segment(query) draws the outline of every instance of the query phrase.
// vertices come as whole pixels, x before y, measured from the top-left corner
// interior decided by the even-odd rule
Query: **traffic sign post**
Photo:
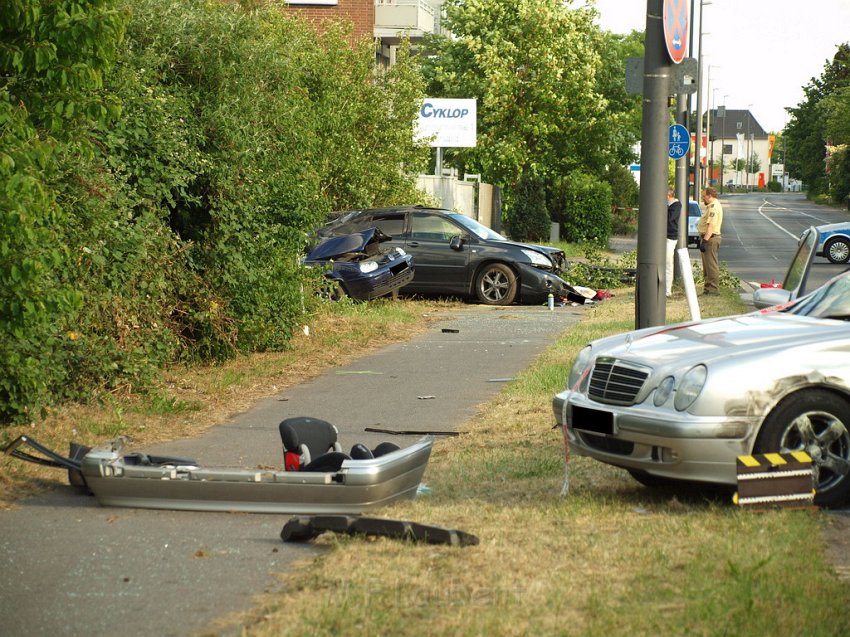
[[[690,148],[690,136],[688,130],[682,124],[674,124],[669,127],[668,140],[668,154],[671,159],[678,160],[686,156]]]

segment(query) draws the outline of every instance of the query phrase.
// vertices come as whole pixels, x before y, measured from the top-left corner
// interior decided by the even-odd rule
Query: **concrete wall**
[[[476,184],[472,182],[462,182],[450,177],[441,177],[433,175],[418,175],[416,187],[437,199],[442,207],[459,212],[474,219],[478,218],[475,202],[475,194]]]
[[[433,175],[418,175],[417,180],[417,187],[437,199],[441,207],[456,211],[478,221],[484,225],[500,232],[501,217],[500,209],[500,199],[496,188],[490,184],[475,182],[460,181],[453,177],[440,177]]]

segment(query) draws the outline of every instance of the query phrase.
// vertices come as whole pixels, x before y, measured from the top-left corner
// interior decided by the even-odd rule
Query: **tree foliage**
[[[830,194],[834,200],[840,201],[850,193],[850,176],[847,172],[850,162],[846,158],[846,147],[850,142],[850,127],[847,123],[850,119],[850,43],[840,45],[832,61],[825,64],[823,72],[819,78],[813,78],[804,89],[805,100],[790,110],[791,119],[784,132],[787,139],[787,153],[786,166],[792,176],[800,178],[808,188],[810,195]]]
[[[520,0],[508,3],[495,0],[448,0],[444,6],[446,13],[445,26],[452,35],[434,38],[428,45],[435,52],[425,63],[425,72],[430,81],[429,91],[436,96],[478,98],[478,142],[476,147],[458,154],[465,171],[481,173],[485,179],[500,185],[511,186],[517,184],[526,166],[544,178],[583,164],[599,145],[590,141],[606,121],[606,103],[596,87],[596,71],[600,64],[598,30],[592,23],[593,13],[587,9],[572,10],[559,0]]]
[[[575,172],[567,177],[559,179],[555,185],[553,201],[550,207],[553,219],[561,223],[563,239],[575,243],[590,243],[599,246],[606,246],[612,231],[612,223],[611,208],[612,194],[610,185],[605,181],[592,175],[580,172]]]
[[[546,195],[542,181],[532,174],[530,170],[524,172],[516,189],[515,201],[507,220],[507,228],[509,233],[514,239],[522,241],[534,241],[549,240],[551,219],[546,203]]]
[[[1,13],[0,94],[0,422],[21,421],[60,401],[143,387],[158,369],[176,359],[220,359],[242,352],[283,348],[310,303],[314,276],[300,267],[299,257],[314,227],[333,209],[410,201],[416,194],[412,177],[427,158],[428,148],[411,145],[412,126],[424,89],[415,64],[403,51],[394,70],[376,76],[371,41],[351,45],[350,30],[339,24],[318,34],[310,24],[275,7],[247,9],[231,2],[174,3],[168,0],[9,0]]]
[[[427,45],[432,53],[423,64],[430,94],[436,97],[478,98],[478,140],[476,148],[448,151],[445,159],[463,172],[481,173],[483,178],[506,189],[504,198],[511,227],[523,225],[512,206],[528,171],[544,182],[548,196],[556,180],[576,170],[605,175],[608,166],[627,164],[635,157],[632,150],[641,130],[640,98],[626,94],[623,81],[626,57],[642,54],[642,36],[637,32],[624,37],[602,32],[594,22],[596,10],[560,0],[448,0],[444,5],[446,13],[444,24],[451,35],[432,38]]]

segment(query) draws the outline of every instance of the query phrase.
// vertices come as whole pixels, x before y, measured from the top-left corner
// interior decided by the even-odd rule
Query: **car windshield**
[[[467,229],[481,239],[490,240],[499,240],[506,241],[507,239],[498,233],[474,220],[464,215],[456,213],[450,213],[446,215]]]
[[[819,318],[850,320],[850,274],[846,273],[835,278],[810,294],[800,299],[792,305],[784,309],[783,312]]]

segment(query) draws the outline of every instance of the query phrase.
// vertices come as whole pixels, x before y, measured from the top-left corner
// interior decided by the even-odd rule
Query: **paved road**
[[[844,209],[817,205],[809,201],[801,193],[750,193],[721,196],[724,209],[724,220],[722,232],[722,242],[719,256],[743,282],[759,284],[773,280],[781,283],[796,249],[800,234],[809,226],[850,221],[850,214]],[[815,288],[846,269],[846,265],[832,264],[822,257],[815,257],[809,277],[809,290]],[[698,258],[698,252],[692,251],[693,258]]]
[[[14,510],[0,512],[0,635],[112,635],[121,630],[162,636],[194,634],[230,612],[251,608],[253,595],[277,587],[274,573],[285,572],[295,559],[316,555],[314,546],[283,545],[278,536],[288,516],[136,510],[104,507],[66,487],[27,501]],[[388,437],[362,432],[367,425],[418,430],[451,430],[472,416],[480,404],[488,400],[586,312],[586,308],[509,307],[469,306],[450,312],[428,332],[408,342],[389,346],[256,405],[253,409],[216,428],[203,437],[150,448],[145,451],[194,457],[202,463],[245,467],[282,464],[276,424],[285,417],[308,414],[338,424],[343,447],[362,441],[370,445]],[[392,437],[402,446],[417,437]]]

